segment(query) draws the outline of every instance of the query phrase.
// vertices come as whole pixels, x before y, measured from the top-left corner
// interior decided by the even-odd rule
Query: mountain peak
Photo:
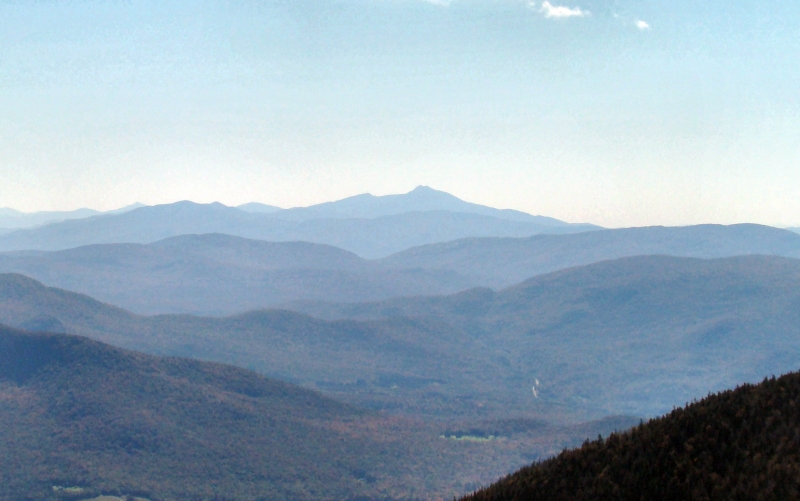
[[[538,223],[549,226],[560,226],[566,223],[549,218],[535,216],[519,211],[498,209],[465,201],[449,193],[422,184],[407,193],[377,196],[367,193],[352,196],[336,201],[323,203],[306,207],[301,207],[275,212],[275,217],[292,220],[360,218],[371,219],[414,212],[442,211],[473,214],[494,217],[499,219]]]
[[[423,185],[419,185],[408,193],[401,195],[394,195],[400,197],[415,197],[413,198],[423,197],[431,199],[452,200],[456,200],[460,202],[464,202],[462,200],[452,194]]]

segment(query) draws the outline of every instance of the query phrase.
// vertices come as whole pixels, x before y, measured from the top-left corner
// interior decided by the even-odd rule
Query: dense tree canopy
[[[797,499],[800,494],[800,373],[793,373],[777,379],[773,378],[756,385],[747,385],[712,396],[625,432],[587,443],[577,450],[567,451],[554,458],[523,469],[492,486],[463,499],[469,501],[602,500],[606,499],[623,500],[778,500]]]

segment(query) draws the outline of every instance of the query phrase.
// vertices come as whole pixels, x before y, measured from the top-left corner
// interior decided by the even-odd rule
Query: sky
[[[544,2],[509,0],[0,0],[0,206],[26,210],[112,209],[136,202],[151,204],[188,200],[234,205],[254,201],[285,207],[303,206],[367,192],[378,195],[405,192],[424,184],[473,202],[608,227],[753,222],[781,226],[800,225],[800,1],[577,0]]]

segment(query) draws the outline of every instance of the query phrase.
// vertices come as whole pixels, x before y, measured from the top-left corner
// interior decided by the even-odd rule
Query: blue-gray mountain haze
[[[0,275],[0,323],[80,334],[119,346],[160,355],[179,355],[234,364],[314,389],[353,404],[409,415],[441,419],[482,419],[538,416],[549,421],[575,422],[617,414],[652,416],[714,391],[796,369],[800,362],[800,287],[800,260],[780,257],[748,256],[709,260],[660,256],[621,258],[539,276],[504,290],[474,289],[453,295],[394,299],[373,303],[327,305],[327,311],[314,313],[340,320],[324,320],[285,310],[256,311],[223,318],[181,315],[139,316],[79,294],[51,288],[20,275]]]
[[[188,201],[136,209],[122,214],[97,216],[51,224],[36,228],[19,230],[0,236],[0,251],[35,250],[59,250],[94,244],[117,243],[151,243],[168,237],[186,234],[219,233],[270,241],[302,241],[333,245],[368,258],[382,257],[415,246],[473,236],[528,236],[541,233],[569,233],[598,229],[592,225],[565,223],[551,218],[529,215],[515,211],[500,210],[464,202],[446,193],[421,187],[407,194],[381,197],[366,195],[306,208],[279,210],[271,212],[242,210],[217,203],[197,204]]]
[[[102,244],[52,252],[26,251],[0,253],[0,272],[19,272],[50,285],[86,294],[141,314],[176,313],[223,315],[281,305],[310,312],[314,302],[324,301],[357,302],[382,300],[394,297],[453,293],[475,287],[505,288],[537,275],[599,261],[637,255],[663,255],[710,258],[757,254],[800,258],[800,235],[784,230],[757,225],[703,226],[668,228],[661,227],[602,230],[566,235],[540,235],[524,238],[472,238],[417,247],[380,259],[367,260],[347,251],[327,245],[302,242],[268,242],[218,234],[174,236],[151,244]]]

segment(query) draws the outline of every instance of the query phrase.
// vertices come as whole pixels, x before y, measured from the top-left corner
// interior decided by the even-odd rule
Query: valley
[[[23,500],[174,499],[403,501],[452,499],[478,489],[525,465],[536,465],[475,496],[501,501],[529,489],[513,479],[559,466],[565,454],[580,455],[671,421],[656,417],[709,394],[796,370],[800,363],[800,234],[760,225],[625,228],[607,230],[470,204],[421,187],[408,194],[384,197],[360,196],[310,208],[284,209],[258,204],[233,207],[180,203],[84,217],[6,233],[31,248],[0,252],[0,459],[0,497]],[[264,224],[293,228],[273,241]],[[302,226],[313,233],[292,233]]]
[[[526,422],[494,423],[496,439],[479,442],[448,439],[442,426],[362,410],[322,397],[317,393],[229,366],[177,358],[162,358],[126,351],[76,336],[27,332],[0,327],[0,498],[19,500],[89,499],[104,495],[160,499],[261,499],[312,500],[373,499],[390,500],[445,499],[476,487],[533,458],[546,457],[561,448],[579,443],[578,437],[630,426],[631,420],[615,419],[570,428]]]
[[[645,256],[603,262],[544,275],[504,290],[475,289],[453,295],[393,299],[375,303],[307,305],[304,311],[262,310],[221,318],[180,315],[139,316],[74,293],[51,288],[16,274],[0,276],[0,322],[23,328],[67,332],[158,355],[182,356],[233,364],[317,390],[356,405],[408,415],[448,419],[468,417],[490,418],[532,415],[574,423],[615,414],[653,416],[712,391],[790,370],[800,362],[798,346],[800,259],[752,256],[709,260]]]
[[[79,292],[140,314],[187,314],[222,316],[267,308],[306,309],[305,302],[334,300],[353,303],[378,301],[396,297],[449,294],[477,287],[506,288],[538,275],[612,259],[644,255],[663,255],[679,257],[717,258],[757,254],[800,258],[800,235],[784,230],[757,225],[666,227],[602,230],[564,235],[540,235],[523,238],[472,238],[415,247],[380,259],[367,259],[331,245],[302,242],[271,242],[219,234],[181,235],[146,244],[98,244],[57,251],[21,251],[0,253],[0,272],[20,273],[52,286]]]
[[[607,0],[0,0],[0,501],[786,501],[800,498],[800,4],[795,0],[647,2]]]

